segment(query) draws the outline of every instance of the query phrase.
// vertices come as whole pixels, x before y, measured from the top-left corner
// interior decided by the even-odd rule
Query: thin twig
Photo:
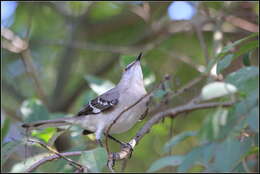
[[[35,88],[38,95],[45,105],[47,106],[47,99],[44,91],[42,87],[44,87],[43,86],[38,76],[33,64],[30,50],[27,47],[27,49],[21,52],[22,61],[25,67],[26,71],[28,74],[32,79],[35,85]]]
[[[207,45],[204,38],[201,27],[204,27],[202,26],[197,25],[199,24],[194,24],[194,27],[198,38],[200,43],[200,45],[203,51],[205,59],[205,64],[207,65],[209,62],[209,57]]]
[[[38,161],[29,167],[29,168],[24,172],[29,173],[35,170],[41,165],[42,165],[47,162],[55,160],[62,158],[61,157],[55,154],[50,156],[49,156],[42,159]],[[82,151],[76,151],[74,152],[67,152],[61,153],[59,154],[65,157],[72,156],[78,156],[82,154],[84,152]]]
[[[166,117],[170,117],[174,118],[181,114],[182,113],[190,112],[195,110],[202,109],[212,108],[221,106],[223,107],[227,107],[232,106],[235,102],[231,101],[228,102],[214,102],[197,104],[191,103],[186,104],[179,106],[178,107],[169,109],[163,112],[158,113],[153,116],[136,134],[129,142],[129,143],[133,149],[134,148],[136,144],[140,141],[145,134],[148,133],[152,126],[159,122],[162,118]],[[37,168],[41,165],[49,161],[55,160],[61,158],[69,156],[79,156],[85,151],[67,152],[56,154],[54,150],[55,155],[49,156],[42,159],[34,164],[29,168],[25,171],[27,172],[31,172]],[[122,148],[120,152],[116,152],[115,155],[115,160],[119,160],[126,159],[129,155],[131,153],[131,149],[127,146]],[[109,158],[110,162],[113,158],[113,155],[109,153]],[[110,164],[111,171],[114,172],[111,166]],[[74,165],[81,166],[80,164],[76,164]]]
[[[205,109],[219,107],[219,106],[226,107],[232,106],[235,102],[231,101],[227,101],[229,102],[216,102],[204,103],[198,104],[190,103],[166,110],[167,111],[160,112],[154,115],[137,133],[131,140],[129,143],[131,146],[132,150],[138,142],[142,139],[144,135],[148,133],[153,125],[157,124],[160,120],[166,117],[170,117],[174,118],[181,114],[181,113],[185,113],[200,109]],[[117,157],[113,160],[121,160],[127,158],[131,152],[131,151],[130,147],[124,147],[120,152],[116,152],[114,156]],[[109,158],[110,161],[111,159],[112,161],[113,157],[110,153]]]
[[[169,100],[184,93],[185,92],[193,86],[198,83],[203,79],[208,76],[206,75],[208,74],[203,74],[197,77],[193,80],[189,82],[183,86],[178,90],[174,92],[170,91],[169,90],[169,94],[166,96],[165,100]],[[159,111],[157,110],[160,108],[161,108],[164,104],[165,103],[161,102],[158,104],[149,112],[151,116],[152,115],[154,114]]]
[[[40,145],[49,151],[55,154],[56,156],[57,157],[53,156],[47,158],[49,159],[46,159],[37,163],[33,165],[28,169],[27,170],[27,171],[31,171],[35,169],[40,165],[45,162],[48,161],[59,158],[62,158],[69,162],[70,165],[76,168],[81,171],[86,171],[87,168],[84,166],[74,161],[69,158],[66,157],[68,153],[67,152],[64,156],[63,154],[58,152],[44,143],[38,140],[30,139],[27,141],[34,143],[36,143]],[[72,154],[76,155],[78,153],[73,152],[69,152],[72,153],[68,156],[72,156],[70,155]]]

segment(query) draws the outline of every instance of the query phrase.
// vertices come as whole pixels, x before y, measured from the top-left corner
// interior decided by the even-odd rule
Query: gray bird
[[[137,59],[128,65],[125,69],[121,78],[121,79],[117,85],[103,94],[90,101],[73,117],[56,119],[54,120],[47,120],[24,124],[21,126],[30,130],[33,129],[51,127],[57,127],[67,125],[78,125],[84,129],[83,134],[94,133],[97,141],[102,145],[101,140],[100,140],[103,133],[105,133],[111,124],[118,116],[121,112],[133,104],[137,101],[142,97],[147,94],[144,85],[143,77],[140,60],[142,56],[142,53],[140,53]],[[144,114],[146,114],[148,110],[147,107],[148,98],[146,97],[133,107],[127,111],[123,113],[113,126],[111,128],[109,132],[111,134],[117,134],[122,133],[132,128],[135,123],[142,118]],[[109,137],[118,142],[122,144],[121,142],[109,135]]]

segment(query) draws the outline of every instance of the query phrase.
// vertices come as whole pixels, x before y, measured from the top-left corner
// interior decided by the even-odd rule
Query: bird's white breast
[[[133,107],[128,110],[129,111],[124,112],[112,127],[110,131],[110,133],[121,133],[126,131],[133,127],[133,126],[140,118],[142,114],[144,114],[146,107],[147,98],[144,98],[144,99]],[[121,108],[117,111],[113,113],[118,113],[112,116],[111,117],[111,122],[124,110],[135,103],[137,101],[146,94],[146,93],[145,89],[139,89],[139,91],[133,90],[135,89],[128,88],[120,97],[119,101],[124,101],[120,103],[122,105],[117,108]]]

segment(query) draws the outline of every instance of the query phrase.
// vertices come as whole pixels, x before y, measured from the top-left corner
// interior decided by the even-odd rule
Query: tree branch
[[[55,154],[56,155],[49,156],[47,157],[42,159],[34,164],[29,168],[25,171],[28,172],[30,172],[34,170],[41,165],[48,161],[51,161],[60,158],[62,158],[69,162],[70,165],[76,168],[80,171],[83,172],[83,171],[86,172],[87,170],[88,169],[84,166],[66,157],[69,156],[74,156],[79,155],[83,152],[81,151],[80,153],[76,152],[70,152],[60,153],[50,147],[44,143],[38,140],[33,139],[29,139],[28,141],[34,143],[36,143],[43,147],[49,151]]]
[[[55,154],[50,156],[49,156],[42,159],[38,161],[31,166],[27,169],[26,170],[26,171],[24,172],[29,173],[35,170],[40,166],[47,162],[49,162],[55,160],[62,158],[61,157]],[[77,156],[81,155],[83,151],[76,151],[74,152],[67,152],[61,153],[59,154],[66,157],[73,156]]]
[[[197,104],[191,102],[187,104],[183,105],[160,112],[154,115],[137,133],[129,142],[133,149],[136,145],[143,137],[146,134],[150,131],[151,127],[157,123],[162,119],[166,117],[170,117],[174,118],[181,114],[181,113],[185,113],[193,111],[200,109],[205,109],[219,107],[219,106],[226,107],[232,106],[235,102],[233,101],[229,101],[227,102],[213,102]],[[109,157],[109,165],[113,165],[111,161],[115,160],[119,160],[126,159],[129,155],[131,152],[131,148],[129,147],[123,147],[120,152],[117,152],[113,154],[115,155],[110,154]],[[115,156],[115,158],[112,157]]]
[[[204,109],[213,108],[221,106],[224,107],[228,107],[232,106],[235,102],[233,101],[229,101],[227,102],[219,102],[199,103],[189,102],[189,103],[173,108],[168,109],[162,112],[160,112],[154,115],[136,134],[129,142],[132,148],[133,149],[137,144],[144,136],[146,134],[149,132],[153,125],[157,124],[160,120],[166,117],[170,117],[174,118],[181,114],[181,113],[185,113],[193,111],[200,109]],[[26,170],[26,172],[31,172],[37,168],[41,165],[49,161],[56,160],[60,158],[62,158],[70,156],[77,156],[81,155],[84,151],[77,151],[75,152],[67,152],[61,153],[46,157],[42,159],[35,163]],[[113,154],[109,154],[108,161],[108,167],[112,169],[112,161],[115,160],[119,160],[126,159],[129,155],[131,152],[131,148],[127,146],[124,146],[121,150],[120,152],[115,152],[113,156]]]

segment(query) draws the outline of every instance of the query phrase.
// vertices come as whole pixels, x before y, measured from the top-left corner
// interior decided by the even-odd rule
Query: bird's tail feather
[[[64,118],[52,120],[47,120],[39,121],[31,123],[27,123],[23,124],[22,125],[23,128],[32,129],[43,128],[50,127],[54,127],[65,126],[71,124],[72,124],[72,122],[74,118],[72,117],[70,118]]]

